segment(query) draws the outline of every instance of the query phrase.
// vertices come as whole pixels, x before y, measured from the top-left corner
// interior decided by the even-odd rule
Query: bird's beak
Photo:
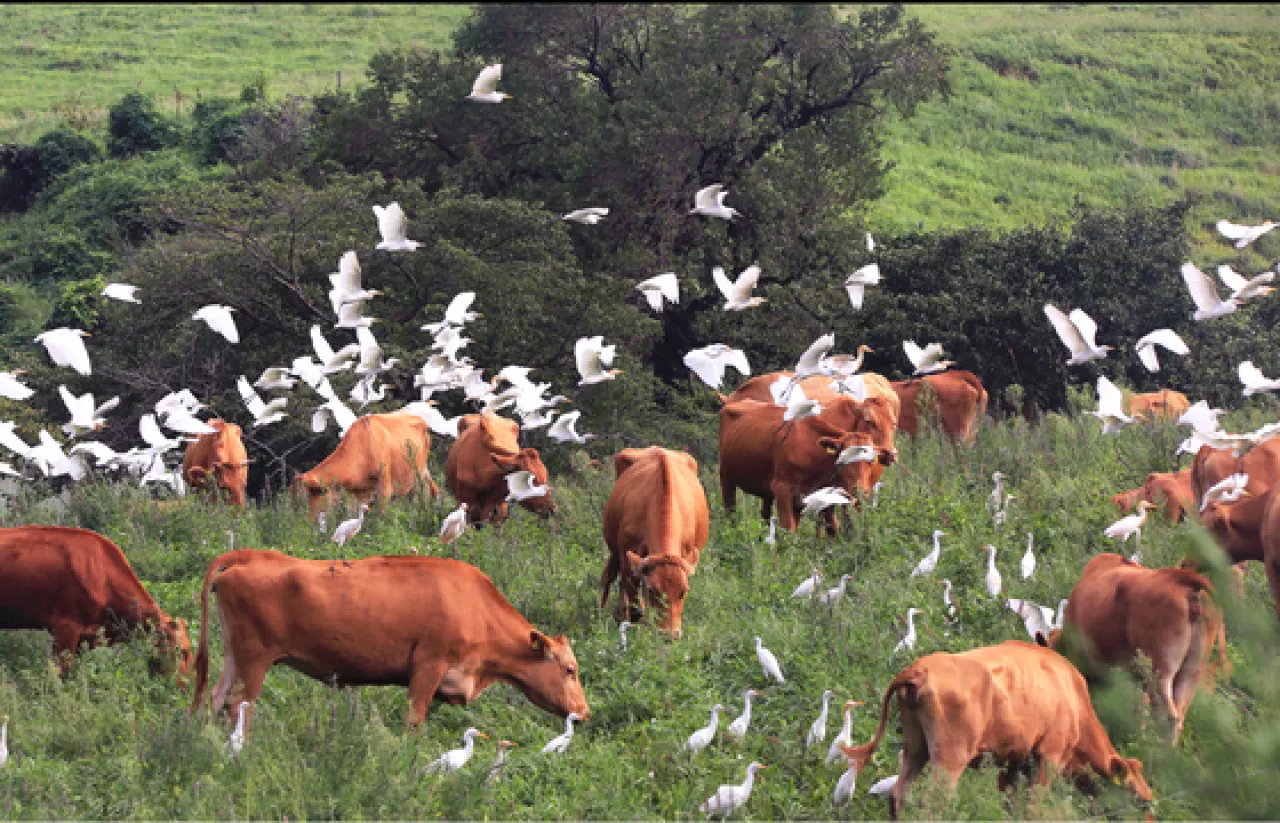
[[[475,736],[487,739],[489,739],[489,735],[486,734],[481,732],[478,732]]]

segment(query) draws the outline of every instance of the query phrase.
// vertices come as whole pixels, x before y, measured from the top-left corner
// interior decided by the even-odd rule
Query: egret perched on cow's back
[[[512,95],[497,91],[497,86],[500,80],[502,72],[502,63],[485,66],[478,74],[473,83],[473,87],[469,95],[464,99],[476,102],[500,104],[504,99],[510,99]]]
[[[474,728],[468,728],[465,732],[463,738],[464,744],[462,748],[448,751],[427,765],[423,771],[430,773],[440,773],[449,774],[460,770],[472,757],[474,750],[474,738],[479,737],[488,739],[488,735],[481,732]]]
[[[993,597],[999,597],[1002,586],[1002,580],[1001,575],[995,564],[996,546],[989,544],[980,547],[988,552],[988,568],[985,579],[986,588],[989,594]]]
[[[573,723],[582,719],[577,713],[571,712],[566,718],[566,731],[562,734],[554,738],[543,747],[542,753],[548,753],[563,754],[567,749],[573,737],[574,732]]]
[[[1023,579],[1029,579],[1033,574],[1036,567],[1036,558],[1033,549],[1034,538],[1032,533],[1028,533],[1027,549],[1021,560],[1021,573]]]
[[[852,709],[864,704],[860,701],[845,701],[843,708],[843,724],[840,732],[833,741],[829,748],[826,761],[828,765],[837,760],[842,754],[840,745],[852,746]]]
[[[83,337],[88,337],[89,333],[79,329],[61,327],[43,332],[35,337],[35,341],[43,344],[51,360],[58,366],[72,368],[82,375],[89,376],[92,370],[87,350],[83,342]]]
[[[1043,310],[1053,326],[1061,341],[1072,353],[1066,365],[1079,365],[1093,360],[1105,358],[1112,347],[1108,345],[1100,346],[1096,344],[1097,325],[1089,315],[1079,308],[1073,309],[1068,316],[1052,304],[1044,304]]]
[[[723,205],[728,192],[721,184],[713,184],[700,189],[695,196],[695,206],[689,213],[730,220],[740,215],[736,209]]]
[[[933,547],[930,553],[925,556],[917,565],[909,577],[913,578],[918,576],[931,574],[936,568],[939,561],[941,548],[940,541],[940,537],[946,534],[943,530],[935,530],[932,537],[933,543]]]
[[[833,691],[828,689],[823,691],[820,714],[811,726],[806,737],[806,748],[810,748],[817,743],[821,742],[825,739],[827,722],[829,710],[829,700],[834,695]]]
[[[240,339],[238,331],[231,313],[236,310],[232,307],[219,304],[210,304],[202,307],[193,314],[193,319],[201,320],[207,324],[209,328],[221,335],[229,342],[237,345]]]
[[[835,336],[831,332],[820,337],[808,347],[796,364],[792,379],[797,381],[810,376],[824,373],[824,361],[827,354],[835,345]]]
[[[718,716],[726,707],[718,703],[712,708],[710,721],[707,726],[699,729],[690,735],[681,750],[696,754],[705,748],[713,741],[718,725]]]
[[[768,649],[762,645],[762,639],[757,635],[755,638],[756,650],[758,658],[766,678],[770,678],[780,683],[786,682],[782,673],[775,655]]]
[[[767,303],[767,298],[751,295],[758,282],[761,272],[760,265],[751,265],[740,273],[736,280],[731,281],[722,267],[718,266],[713,269],[713,280],[725,299],[724,311],[740,311]]]
[[[669,272],[646,279],[637,284],[636,289],[643,294],[650,308],[654,311],[659,313],[663,310],[664,300],[674,304],[679,304],[679,284],[675,272]]]
[[[709,819],[713,817],[723,819],[739,808],[746,804],[752,791],[755,775],[759,770],[763,770],[768,767],[753,761],[748,767],[745,780],[742,784],[738,785],[729,784],[720,786],[714,795],[709,798],[699,808]]]
[[[754,689],[747,689],[744,694],[744,708],[742,713],[732,722],[728,728],[727,733],[740,741],[746,734],[750,725],[752,709],[752,699],[761,693]]]

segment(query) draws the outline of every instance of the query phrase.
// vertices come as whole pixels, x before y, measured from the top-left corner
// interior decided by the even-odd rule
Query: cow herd
[[[81,646],[122,641],[138,624],[154,630],[156,670],[194,681],[193,712],[205,703],[235,716],[241,737],[268,672],[277,662],[334,685],[393,684],[408,688],[407,724],[423,723],[432,699],[465,705],[493,682],[507,682],[548,713],[585,720],[591,717],[568,638],[543,634],[526,620],[478,568],[452,559],[380,555],[337,565],[251,548],[223,553],[209,564],[201,594],[199,639],[193,656],[185,622],[170,618],[140,584],[121,549],[102,535],[75,528],[29,526],[0,530],[0,627],[49,630],[64,675]],[[1151,693],[1177,740],[1195,689],[1225,663],[1225,628],[1209,581],[1191,569],[1149,569],[1116,554],[1094,556],[1072,591],[1058,630],[1034,633],[1038,644],[1014,641],[957,654],[933,653],[910,664],[889,684],[876,736],[866,746],[839,745],[854,773],[865,766],[883,737],[892,699],[896,697],[903,732],[900,777],[887,793],[894,814],[927,761],[953,785],[963,770],[989,752],[1003,768],[998,784],[1006,789],[1020,773],[1063,771],[1088,788],[1090,773],[1120,781],[1142,800],[1152,799],[1139,762],[1118,756],[1091,706],[1085,679],[1062,651],[1089,673],[1145,655],[1152,663]],[[763,515],[789,531],[798,529],[806,499],[828,486],[862,499],[897,460],[894,433],[917,431],[923,414],[954,441],[972,444],[988,398],[977,376],[954,370],[898,384],[864,373],[865,398],[834,391],[830,377],[778,373],[751,378],[721,400],[719,473],[725,510],[734,510],[738,490],[761,499]],[[604,569],[600,579],[600,608],[618,587],[615,614],[620,623],[642,619],[646,610],[673,639],[681,638],[684,606],[709,532],[709,507],[693,456],[653,445],[623,450],[614,459],[615,484],[603,511]],[[1153,502],[1171,519],[1198,518],[1219,537],[1232,561],[1262,560],[1275,587],[1280,517],[1268,490],[1280,473],[1280,441],[1270,441],[1240,457],[1204,446],[1189,469],[1175,474],[1151,473],[1143,486],[1112,498],[1121,509]],[[417,492],[440,496],[426,468],[431,435],[420,416],[400,412],[360,417],[328,459],[297,477],[292,489],[318,519],[344,494],[366,505]],[[445,484],[476,527],[507,517],[507,475],[526,471],[544,487],[549,477],[536,449],[520,446],[518,423],[489,412],[462,418],[445,463]],[[230,504],[243,507],[247,460],[237,425],[212,420],[214,431],[189,445],[183,469],[192,488],[219,489]],[[821,413],[791,419],[770,393],[789,380],[823,404]],[[1169,391],[1133,397],[1130,413],[1173,418],[1187,409],[1185,397]],[[1206,490],[1230,474],[1248,473],[1249,492],[1238,503],[1198,505]],[[210,597],[215,594],[226,654],[215,686],[210,688]],[[545,518],[558,510],[550,492],[520,503]],[[818,512],[819,530],[837,533],[836,506]]]

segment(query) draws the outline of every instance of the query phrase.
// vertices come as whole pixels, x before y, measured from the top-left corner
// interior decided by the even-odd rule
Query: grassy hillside
[[[0,632],[0,712],[10,715],[11,762],[0,774],[0,816],[15,818],[279,818],[700,819],[695,810],[720,784],[739,781],[752,758],[771,766],[739,819],[884,819],[885,803],[864,793],[871,783],[895,771],[900,741],[893,723],[851,806],[835,810],[830,797],[840,772],[822,761],[841,720],[834,710],[820,751],[802,745],[825,688],[868,705],[854,712],[854,739],[862,743],[873,733],[884,686],[909,658],[892,656],[908,606],[925,610],[915,654],[964,649],[1026,636],[1020,620],[985,594],[983,543],[995,542],[1006,595],[1056,605],[1092,554],[1115,549],[1100,532],[1119,516],[1107,497],[1138,482],[1148,468],[1166,468],[1179,433],[1171,427],[1134,428],[1104,439],[1093,418],[1051,415],[1033,429],[1019,418],[985,429],[975,450],[955,449],[933,436],[902,444],[902,461],[887,472],[879,504],[833,541],[815,539],[812,521],[770,546],[752,498],[731,518],[721,509],[711,454],[701,463],[712,511],[711,533],[686,604],[683,640],[667,642],[647,624],[632,630],[630,648],[622,653],[612,616],[597,610],[597,583],[604,556],[599,513],[612,485],[612,468],[592,469],[580,454],[551,479],[561,506],[557,531],[523,513],[500,531],[468,532],[456,546],[460,557],[485,571],[518,609],[543,631],[567,634],[576,652],[592,713],[563,757],[541,756],[540,747],[564,727],[509,687],[497,684],[467,707],[435,705],[421,734],[403,730],[406,690],[392,686],[336,691],[279,666],[269,673],[242,757],[226,756],[227,723],[185,719],[187,694],[147,675],[144,642],[88,653],[65,684],[52,675],[46,634]],[[1097,696],[1099,710],[1121,752],[1143,759],[1160,819],[1276,817],[1280,808],[1263,775],[1275,767],[1275,618],[1261,568],[1249,575],[1246,607],[1229,617],[1234,678],[1197,697],[1177,750],[1162,745],[1158,726],[1130,682]],[[228,545],[277,548],[299,557],[334,558],[335,547],[285,500],[240,514],[190,501],[159,508],[126,486],[84,485],[60,519],[46,507],[20,507],[6,514],[4,524],[58,521],[95,528],[122,544],[138,573],[166,609],[196,623],[201,577],[209,561]],[[991,768],[966,772],[954,796],[920,782],[906,814],[912,818],[1138,818],[1143,812],[1112,786],[1094,801],[1059,781],[1044,790],[1002,797]],[[438,507],[405,501],[371,514],[346,556],[384,553],[453,554],[434,538],[449,501]],[[728,706],[724,726],[739,714],[747,687],[764,689],[742,744],[722,736],[694,759],[677,751],[718,701]],[[1175,564],[1194,543],[1192,528],[1151,521],[1141,548],[1150,566]],[[422,767],[458,742],[469,725],[490,734],[464,771],[448,777],[421,774]],[[854,575],[845,600],[830,610],[789,596],[814,566],[829,586],[845,571]],[[996,468],[1009,474],[1010,522],[998,532],[983,507]],[[948,531],[934,576],[907,579],[937,527]],[[756,634],[779,657],[787,682],[767,685],[753,651]],[[489,789],[483,783],[500,737],[518,742],[502,782]],[[1038,570],[1025,582],[1016,570],[1029,532],[1035,534]],[[949,625],[943,612],[940,579],[954,582],[960,621]],[[223,668],[221,629],[214,623],[212,677]],[[1228,428],[1246,428],[1266,417],[1255,412],[1233,414]]]

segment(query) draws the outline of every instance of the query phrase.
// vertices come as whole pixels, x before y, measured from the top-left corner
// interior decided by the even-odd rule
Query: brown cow
[[[607,603],[614,581],[621,576],[617,619],[630,619],[634,607],[643,607],[637,595],[642,583],[650,605],[662,613],[660,627],[678,638],[682,633],[682,611],[689,587],[688,578],[695,572],[701,551],[709,539],[709,513],[705,493],[697,475],[697,461],[688,454],[655,446],[645,449],[626,449],[615,457],[615,483],[603,514],[604,535],[610,554],[600,581],[602,609]]]
[[[956,654],[940,652],[917,659],[895,677],[885,693],[879,725],[871,741],[859,747],[840,746],[854,769],[861,773],[883,738],[892,697],[897,696],[902,729],[901,775],[889,795],[889,811],[896,818],[912,784],[930,759],[952,790],[967,766],[979,763],[982,754],[989,751],[1004,768],[999,781],[1001,789],[1010,788],[1018,771],[1032,759],[1039,760],[1038,782],[1047,783],[1050,770],[1062,770],[1088,784],[1087,767],[1105,778],[1119,777],[1138,798],[1150,802],[1152,795],[1138,760],[1119,756],[1092,707],[1086,681],[1067,659],[1051,650],[1024,641],[1013,640]]]
[[[1216,641],[1222,640],[1217,663],[1225,664],[1225,634],[1220,610],[1202,593],[1213,594],[1212,583],[1197,572],[1185,569],[1151,569],[1132,563],[1120,555],[1107,553],[1094,556],[1087,564],[1070,595],[1061,632],[1055,631],[1048,642],[1055,650],[1063,650],[1063,633],[1079,632],[1087,658],[1076,661],[1083,671],[1132,662],[1139,651],[1152,661],[1153,679],[1150,685],[1152,699],[1162,706],[1172,723],[1172,743],[1176,743],[1198,683],[1211,683],[1216,666],[1207,664]]]
[[[27,526],[0,530],[0,629],[45,629],[53,635],[54,649],[63,677],[71,670],[81,642],[92,648],[124,641],[138,624],[155,630],[159,658],[151,664],[154,674],[169,674],[176,656],[178,681],[182,683],[191,671],[191,650],[185,620],[168,618],[138,580],[122,550],[106,537],[85,529],[49,526]]]
[[[1159,392],[1131,395],[1129,402],[1129,413],[1132,417],[1152,422],[1158,418],[1171,422],[1175,421],[1190,408],[1189,400],[1182,393],[1168,389],[1164,389]]]
[[[1123,512],[1130,512],[1138,502],[1143,500],[1158,505],[1163,504],[1163,512],[1166,518],[1172,522],[1180,522],[1188,513],[1194,518],[1198,513],[1198,505],[1192,485],[1191,468],[1173,473],[1152,472],[1148,474],[1143,485],[1134,489],[1114,495],[1110,500]]]
[[[230,503],[235,506],[244,507],[248,472],[247,453],[242,441],[242,429],[237,425],[216,418],[207,422],[217,432],[199,436],[197,440],[189,444],[185,452],[183,464],[183,480],[191,489],[210,489],[214,487],[226,492]],[[209,475],[213,476],[214,484],[208,483]]]
[[[1234,503],[1213,502],[1201,514],[1201,524],[1214,534],[1231,563],[1240,564],[1250,560],[1262,562],[1271,588],[1276,609],[1280,614],[1280,486],[1275,485],[1260,495],[1248,494]]]
[[[413,494],[420,479],[432,497],[439,497],[439,489],[426,470],[431,440],[427,425],[422,418],[409,412],[366,415],[352,424],[333,453],[313,469],[298,476],[294,485],[307,495],[312,518],[333,504],[338,493],[345,491],[359,503],[367,504],[377,496],[381,505],[391,498]]]
[[[226,656],[222,674],[210,697],[210,708],[238,711],[239,701],[256,701],[268,670],[278,662],[316,679],[339,685],[399,685],[409,687],[406,725],[422,724],[433,698],[463,706],[495,681],[511,683],[538,707],[561,716],[576,712],[583,721],[591,715],[579,679],[576,658],[565,636],[549,637],[536,630],[503,596],[488,577],[473,566],[447,558],[407,556],[376,556],[354,561],[334,574],[329,561],[299,559],[268,550],[239,550],[219,555],[209,566],[202,591],[200,639],[195,663],[196,685],[191,713],[200,708],[208,681],[209,594],[216,588]]]
[[[892,462],[897,453],[877,451],[877,461],[836,465],[839,454],[849,446],[876,446],[872,435],[853,430],[859,421],[875,417],[880,400],[869,400],[861,404],[848,397],[841,397],[827,404],[820,415],[784,422],[785,408],[748,399],[726,404],[720,411],[720,482],[725,509],[735,511],[737,489],[762,499],[762,517],[769,518],[775,499],[778,506],[778,525],[793,532],[798,528],[797,516],[805,496],[821,487],[838,485],[851,495],[871,489],[886,462]],[[823,513],[828,533],[835,534],[834,508]]]
[[[1245,492],[1250,496],[1258,498],[1280,481],[1280,440],[1265,441],[1238,458],[1231,449],[1216,449],[1203,445],[1193,460],[1191,468],[1191,482],[1197,513],[1208,490],[1231,474],[1246,473],[1249,477]],[[1237,591],[1242,597],[1244,592],[1244,580],[1248,563],[1243,561],[1236,564],[1234,571],[1237,576]]]
[[[537,450],[533,448],[521,448],[518,443],[519,423],[489,412],[479,415],[467,415],[459,422],[458,436],[449,450],[445,466],[447,487],[459,502],[468,504],[467,515],[470,522],[480,524],[491,521],[499,523],[506,518],[508,489],[504,476],[522,470],[531,472],[538,485],[548,485],[548,474]],[[548,517],[558,509],[549,489],[546,495],[521,500],[522,506],[543,517]]]
[[[744,399],[752,399],[762,402],[773,402],[770,386],[780,377],[792,378],[795,372],[782,371],[753,377],[744,382],[723,402],[734,402]],[[888,380],[879,374],[871,372],[861,372],[857,375],[862,378],[868,398],[883,398],[892,416],[895,428],[901,409],[901,401]],[[807,397],[826,403],[842,395],[833,388],[834,378],[820,375],[812,375],[799,382]]]
[[[925,413],[951,440],[971,444],[975,442],[979,425],[987,407],[988,394],[978,377],[970,371],[955,370],[904,381],[894,381],[890,384],[902,400],[897,429],[909,435],[917,435],[920,425],[920,414]],[[922,386],[928,386],[931,392],[923,393]],[[927,406],[923,409],[919,408],[922,402]]]

